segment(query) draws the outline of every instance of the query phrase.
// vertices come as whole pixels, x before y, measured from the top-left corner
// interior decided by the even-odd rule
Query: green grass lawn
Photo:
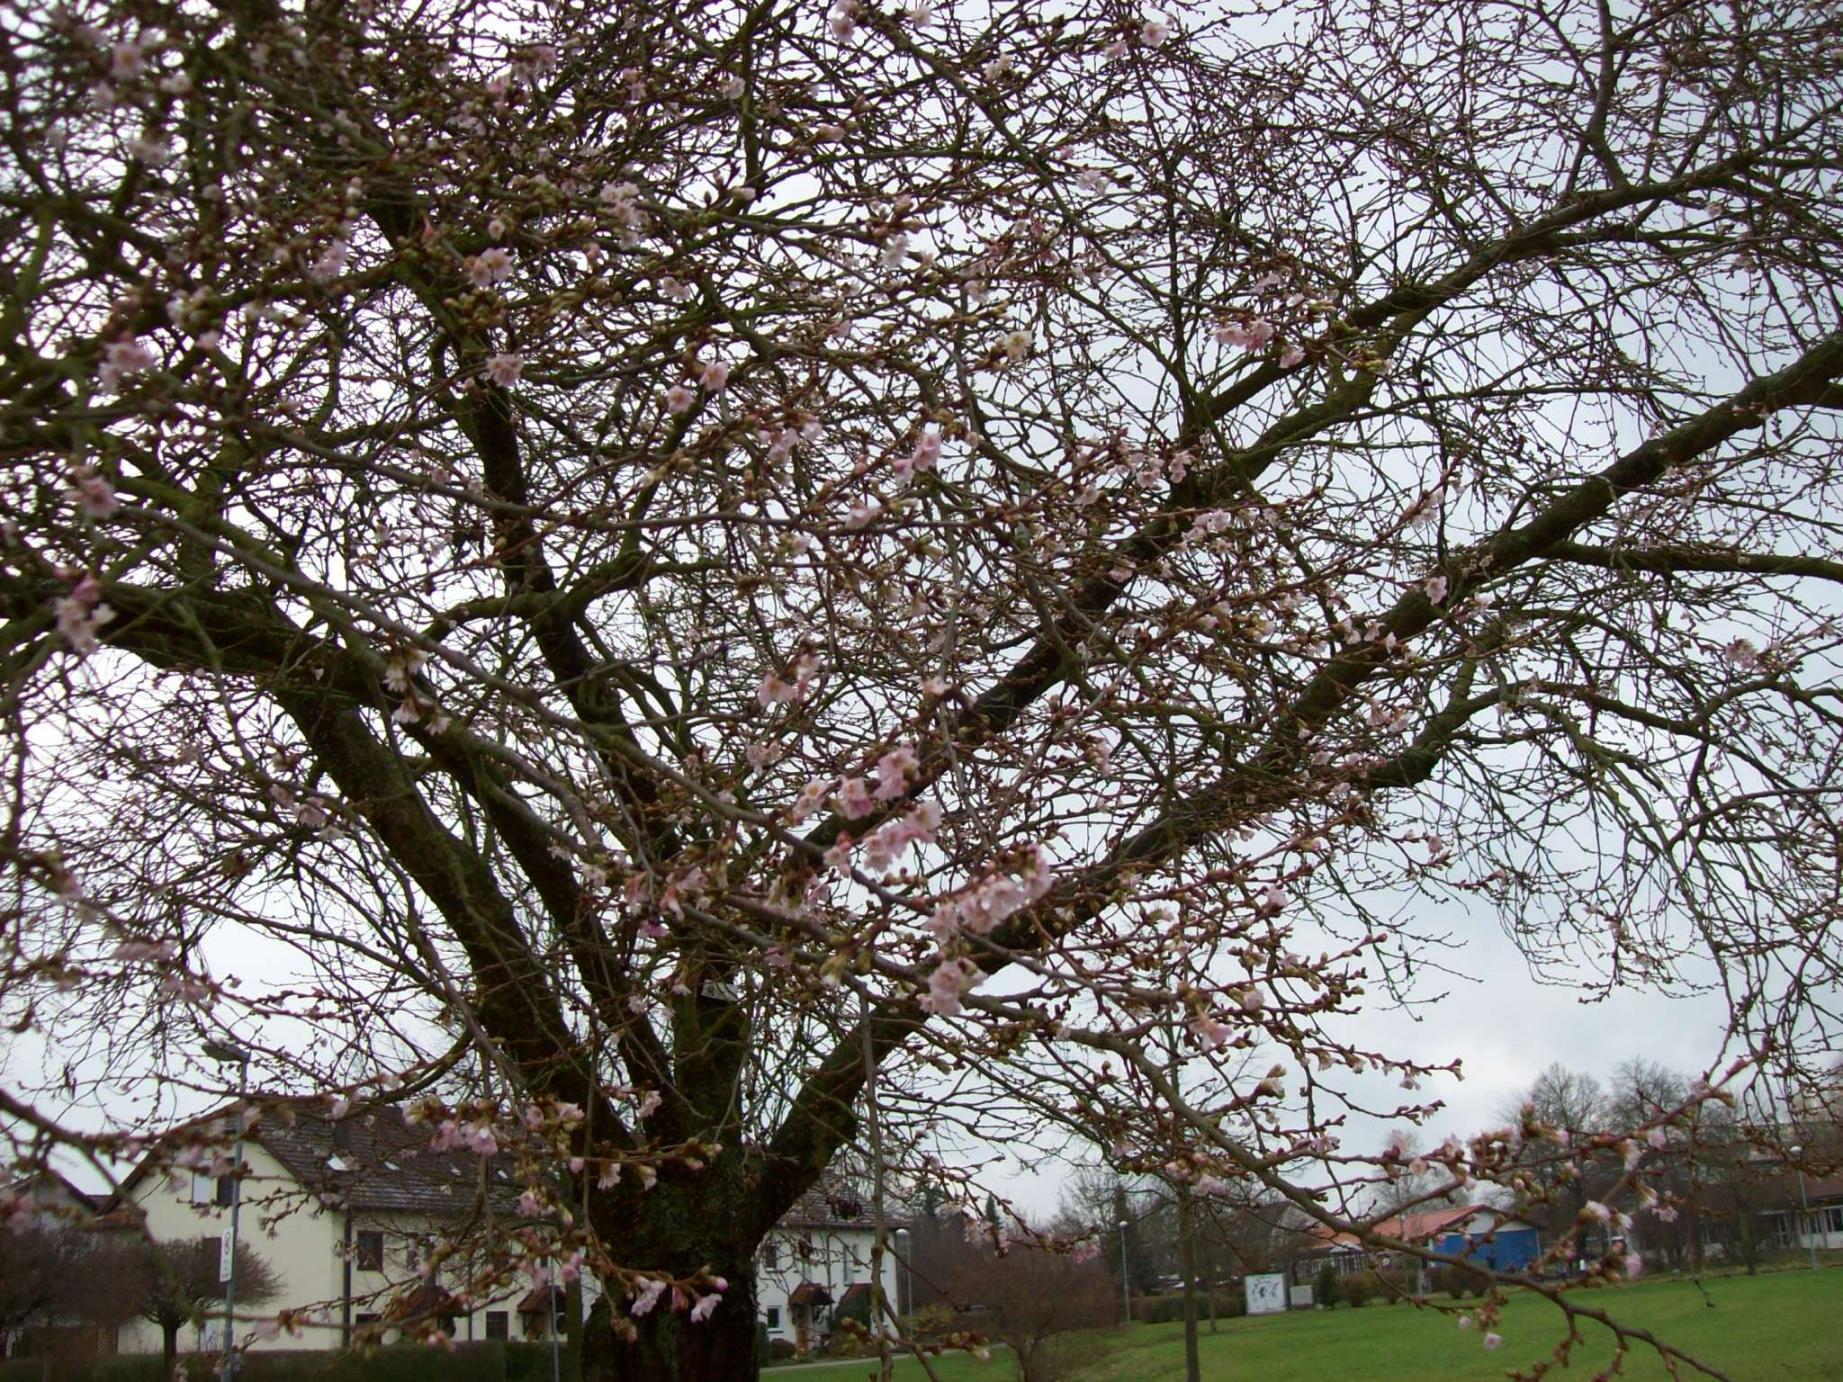
[[[1564,1333],[1558,1310],[1538,1298],[1513,1299],[1497,1328],[1505,1343],[1495,1354],[1483,1350],[1479,1331],[1460,1331],[1451,1314],[1384,1305],[1222,1321],[1219,1333],[1201,1332],[1202,1376],[1212,1382],[1339,1382],[1343,1379],[1455,1380],[1496,1378],[1547,1357]],[[1806,1379],[1843,1379],[1843,1270],[1708,1279],[1700,1291],[1693,1283],[1664,1280],[1577,1296],[1627,1325],[1645,1328],[1741,1382],[1802,1382]],[[1071,1382],[1181,1382],[1183,1375],[1182,1325],[1169,1324],[1098,1333],[1082,1340],[1089,1362]],[[1567,1370],[1548,1376],[1588,1379],[1613,1359],[1612,1335],[1604,1327],[1586,1322]],[[1011,1375],[1010,1359],[1001,1351],[984,1364],[960,1355],[935,1361],[941,1382],[1000,1382]],[[771,1375],[778,1382],[857,1382],[875,1369],[869,1362],[857,1366],[776,1368]],[[1635,1344],[1621,1376],[1659,1380],[1669,1375],[1653,1354]],[[897,1366],[899,1382],[927,1382],[922,1369],[911,1361]]]

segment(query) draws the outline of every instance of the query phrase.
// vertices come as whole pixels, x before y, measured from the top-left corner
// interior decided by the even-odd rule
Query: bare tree
[[[1077,1365],[1066,1347],[1068,1334],[1112,1324],[1117,1312],[1105,1270],[1096,1262],[1075,1262],[1067,1254],[1021,1245],[1001,1255],[987,1251],[963,1262],[952,1287],[957,1297],[986,1306],[996,1318],[998,1335],[1008,1344],[1019,1382],[1055,1382],[1073,1375]]]
[[[207,1321],[215,1304],[221,1310],[227,1287],[220,1277],[221,1243],[215,1236],[155,1243],[124,1240],[116,1234],[114,1278],[124,1299],[131,1302],[134,1312],[161,1328],[163,1376],[172,1376],[177,1356],[180,1331]],[[244,1245],[239,1245],[236,1267],[237,1305],[260,1305],[277,1298],[281,1282],[266,1258]]]
[[[0,868],[0,1017],[49,1052],[41,1088],[0,1091],[8,1136],[104,1159],[145,1129],[62,1113],[215,1084],[194,1053],[201,1031],[254,1049],[262,1088],[404,1106],[443,1145],[470,1145],[571,1210],[548,1235],[481,1221],[522,1270],[579,1259],[608,1291],[584,1348],[590,1377],[753,1377],[755,1248],[839,1151],[879,1134],[877,1165],[1079,1126],[1123,1169],[1196,1185],[1239,1180],[1327,1228],[1385,1168],[1338,1140],[1373,1071],[1420,1092],[1386,1113],[1415,1125],[1461,1062],[1373,1049],[1347,1020],[1373,998],[1435,998],[1453,907],[1494,910],[1534,967],[1588,987],[1708,985],[1729,1003],[1730,1044],[1667,1123],[1763,1068],[1782,1081],[1833,1052],[1840,768],[1837,493],[1840,19],[1825,6],[1301,1],[1270,21],[1148,18],[1111,3],[675,4],[11,0],[0,201]],[[1515,1141],[1485,1137],[1428,1153],[1457,1178],[1509,1174]]]

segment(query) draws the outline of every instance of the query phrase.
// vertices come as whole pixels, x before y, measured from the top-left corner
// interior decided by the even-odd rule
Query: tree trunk
[[[177,1338],[180,1323],[163,1321],[161,1325],[163,1340],[163,1363],[162,1382],[170,1382],[174,1374],[177,1354]]]
[[[1180,1252],[1180,1266],[1183,1276],[1184,1331],[1186,1382],[1201,1382],[1196,1294],[1197,1274],[1194,1227],[1192,1219],[1192,1198],[1189,1186],[1180,1184],[1177,1188],[1177,1206]]]
[[[609,1294],[598,1300],[582,1331],[581,1382],[713,1382],[718,1379],[753,1382],[760,1376],[756,1354],[757,1316],[753,1274],[749,1267],[723,1269],[722,1264],[710,1264],[729,1284],[709,1318],[694,1323],[683,1310],[674,1310],[669,1291],[645,1316],[633,1317],[615,1284],[610,1289],[616,1303],[611,1307]]]

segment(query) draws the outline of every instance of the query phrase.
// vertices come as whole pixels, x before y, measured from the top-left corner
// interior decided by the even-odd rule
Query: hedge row
[[[1150,1297],[1135,1297],[1132,1302],[1132,1312],[1135,1322],[1157,1324],[1181,1321],[1184,1314],[1184,1298],[1182,1292]],[[1215,1294],[1216,1313],[1219,1318],[1231,1318],[1243,1315],[1247,1309],[1243,1292],[1231,1290],[1218,1290]],[[1208,1296],[1200,1294],[1197,1301],[1197,1316],[1200,1321],[1207,1321],[1210,1313],[1210,1302]]]
[[[238,1376],[246,1382],[548,1382],[551,1375],[549,1344],[488,1341],[457,1344],[451,1352],[422,1345],[390,1346],[367,1352],[301,1351],[254,1352],[244,1356]],[[0,1382],[111,1382],[165,1382],[159,1355],[125,1355],[92,1359],[56,1358],[49,1360],[26,1358],[0,1361]],[[189,1376],[216,1381],[215,1358],[185,1357]]]

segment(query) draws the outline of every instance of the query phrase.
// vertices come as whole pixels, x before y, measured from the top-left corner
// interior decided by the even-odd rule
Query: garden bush
[[[1339,1293],[1342,1300],[1353,1308],[1361,1308],[1372,1293],[1372,1285],[1365,1274],[1356,1274],[1345,1278],[1339,1283]]]
[[[1326,1263],[1321,1268],[1316,1278],[1314,1288],[1314,1298],[1316,1303],[1326,1308],[1335,1308],[1340,1299],[1340,1285],[1338,1273],[1332,1264]]]

